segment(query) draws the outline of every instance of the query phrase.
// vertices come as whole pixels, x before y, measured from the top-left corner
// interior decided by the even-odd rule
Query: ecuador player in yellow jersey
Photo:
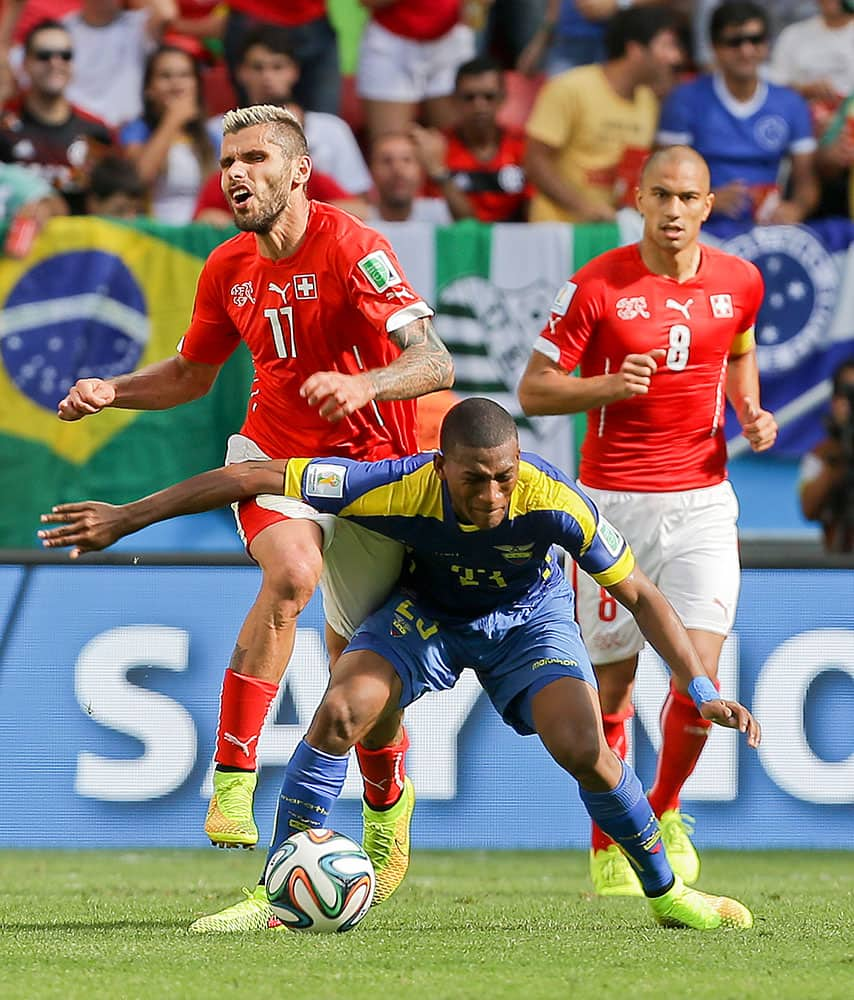
[[[751,747],[759,744],[759,727],[743,705],[722,699],[706,676],[679,618],[659,591],[639,569],[626,542],[569,479],[535,455],[520,454],[515,424],[507,411],[486,398],[464,400],[448,412],[442,427],[440,452],[370,463],[334,458],[243,463],[201,475],[122,508],[89,502],[59,506],[45,520],[65,524],[40,532],[47,547],[73,545],[73,554],[104,547],[123,535],[162,518],[209,509],[256,494],[284,493],[311,505],[325,530],[334,531],[330,513],[406,543],[410,553],[397,586],[384,604],[362,624],[334,668],[326,694],[286,770],[270,853],[296,830],[325,825],[343,785],[350,747],[379,720],[428,692],[452,688],[464,668],[473,669],[503,720],[521,734],[536,733],[549,753],[579,784],[581,799],[594,821],[620,846],[636,870],[654,917],[660,924],[708,930],[724,926],[751,927],[752,915],[740,902],[688,889],[673,873],[662,845],[658,824],[635,773],[607,746],[598,705],[595,676],[573,615],[573,594],[555,565],[553,547],[558,544],[635,616],[640,628],[692,694],[704,719],[744,732]],[[196,931],[240,931],[276,925],[267,900],[262,882],[245,900],[192,924]]]

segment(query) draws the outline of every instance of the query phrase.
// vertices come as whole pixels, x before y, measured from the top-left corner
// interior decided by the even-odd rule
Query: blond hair
[[[270,126],[272,140],[281,147],[288,159],[308,154],[308,146],[304,131],[298,119],[288,110],[277,105],[266,104],[249,106],[228,111],[223,118],[223,135],[234,134],[246,128],[261,125]]]

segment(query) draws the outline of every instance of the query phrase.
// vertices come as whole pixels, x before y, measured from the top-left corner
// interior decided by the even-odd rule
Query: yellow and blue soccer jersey
[[[617,530],[599,515],[595,505],[566,476],[535,454],[522,453],[518,482],[511,496],[507,518],[494,529],[482,530],[456,519],[446,485],[437,476],[430,453],[369,463],[342,459],[292,459],[287,465],[284,494],[301,498],[320,511],[338,515],[405,544],[411,552],[400,583],[417,594],[420,601],[445,618],[474,619],[495,612],[525,617],[532,607],[564,583],[553,546],[559,545],[602,586],[617,583],[629,576],[635,564],[630,548]]]

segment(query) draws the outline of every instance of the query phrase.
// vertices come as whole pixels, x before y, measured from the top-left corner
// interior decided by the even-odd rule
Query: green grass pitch
[[[854,852],[705,852],[701,887],[738,896],[754,909],[754,930],[699,933],[654,927],[641,899],[595,899],[589,894],[585,856],[578,852],[418,852],[406,883],[388,903],[371,911],[356,931],[323,937],[284,931],[238,936],[190,936],[185,929],[192,918],[237,900],[241,885],[253,885],[263,852],[131,851],[0,851],[0,996],[5,1000],[125,1000],[216,1000],[228,997],[327,1000],[587,1000],[633,1000],[646,997],[829,1000],[854,998]]]

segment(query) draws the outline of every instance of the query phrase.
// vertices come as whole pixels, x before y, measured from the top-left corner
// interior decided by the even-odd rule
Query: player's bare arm
[[[151,495],[123,505],[116,505],[95,501],[84,501],[57,505],[47,514],[41,515],[41,522],[60,526],[39,531],[38,535],[45,548],[72,547],[69,558],[76,559],[83,553],[104,549],[119,539],[154,523],[174,517],[208,511],[264,493],[282,494],[287,460],[236,463],[197,475]]]
[[[453,383],[453,360],[437,334],[429,318],[418,318],[390,333],[388,338],[400,348],[402,354],[386,367],[373,369],[358,375],[348,375],[336,372],[318,372],[308,378],[299,391],[310,405],[319,407],[320,415],[333,422],[342,419],[374,400],[384,401],[414,398],[441,389],[450,387]]]
[[[612,373],[584,378],[570,375],[565,369],[542,353],[534,349],[518,388],[520,404],[527,415],[546,415],[584,412],[621,400],[648,393],[655,373],[666,352],[661,348],[641,354],[630,354],[625,357],[619,369]]]
[[[214,383],[221,366],[192,362],[179,355],[153,364],[139,370],[107,380],[88,378],[78,380],[58,406],[58,416],[65,421],[74,421],[99,412],[108,407],[143,410],[156,410],[167,409],[198,398],[206,394]]]
[[[759,376],[755,348],[743,354],[730,357],[727,370],[726,394],[742,427],[742,434],[748,441],[753,451],[760,452],[769,449],[775,443],[778,429],[776,421],[772,413],[761,408],[759,403],[760,395]]]
[[[636,567],[630,577],[605,589],[631,612],[644,635],[668,665],[677,689],[684,693],[688,692],[691,681],[695,679],[708,679],[688,634],[673,608],[660,591],[644,573]],[[698,709],[705,719],[728,728],[735,728],[746,734],[749,747],[757,747],[761,737],[760,727],[748,710],[738,702],[718,698],[704,702]]]

